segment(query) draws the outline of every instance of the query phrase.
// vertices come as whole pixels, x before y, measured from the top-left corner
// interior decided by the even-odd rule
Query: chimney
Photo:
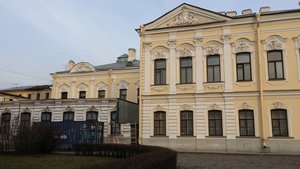
[[[131,62],[135,60],[136,58],[136,49],[132,48],[129,48],[128,51],[128,61],[132,61]]]
[[[265,7],[261,7],[260,9],[260,13],[269,12],[270,11],[270,7],[266,6]]]
[[[225,13],[227,14],[225,15],[232,17],[237,15],[237,12],[235,11],[229,11]]]
[[[70,71],[73,67],[75,64],[76,63],[72,60],[70,60],[67,65],[67,71]]]
[[[252,10],[250,9],[246,9],[242,11],[242,14],[245,15],[252,14]]]

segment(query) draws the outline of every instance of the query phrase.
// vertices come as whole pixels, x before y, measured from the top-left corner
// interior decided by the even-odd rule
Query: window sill
[[[245,139],[259,139],[261,137],[251,136],[236,136],[236,138]]]
[[[177,138],[196,138],[196,136],[177,136]]]
[[[219,139],[223,138],[227,138],[227,136],[206,136],[206,138],[221,138]]]
[[[204,84],[220,84],[225,82],[223,81],[218,81],[214,82],[204,82]]]
[[[178,83],[175,85],[192,85],[197,83],[192,82],[194,83]]]
[[[153,86],[168,86],[170,84],[152,84],[154,85],[150,85]]]
[[[238,83],[243,82],[253,82],[253,80],[237,80],[236,82]]]
[[[268,137],[268,139],[273,140],[278,140],[276,139],[281,140],[285,140],[285,139],[289,140],[294,139],[294,137],[282,136],[274,136],[272,137]]]
[[[268,81],[285,81],[287,79],[284,78],[280,78],[282,79],[268,79]]]
[[[153,135],[155,136],[150,136],[150,138],[169,138],[169,136],[163,135]]]

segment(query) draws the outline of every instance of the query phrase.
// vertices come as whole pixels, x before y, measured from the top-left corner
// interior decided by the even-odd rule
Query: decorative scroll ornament
[[[204,87],[210,89],[223,89],[224,87],[224,85],[222,84],[215,84],[211,83],[208,83],[204,84]]]
[[[191,105],[185,104],[181,106],[181,110],[193,110],[193,107]]]
[[[204,21],[201,18],[201,16],[197,14],[190,11],[189,11],[184,10],[174,18],[171,22],[166,25],[169,27],[174,26],[189,25],[202,23]]]
[[[129,84],[129,83],[123,80],[122,81],[118,83],[119,89],[127,89]]]
[[[97,110],[94,105],[90,107],[89,106],[88,111],[97,111]]]
[[[211,107],[210,108],[214,110],[219,109],[219,106],[217,104],[213,104],[209,106]]]
[[[248,109],[253,107],[251,106],[245,102],[241,105],[242,110],[243,109]]]
[[[276,102],[272,104],[275,109],[284,108],[284,104],[280,102]]]
[[[159,52],[155,52],[154,55],[154,59],[161,59],[166,58],[166,52],[164,51],[157,51]]]
[[[207,55],[212,55],[219,54],[219,48],[215,46],[214,47],[210,46],[211,47],[207,47],[205,48],[206,54]]]
[[[236,53],[249,52],[250,52],[250,46],[248,42],[249,41],[243,40],[241,40],[237,43],[236,48]]]
[[[176,46],[176,41],[175,40],[172,40],[168,41],[168,44],[170,48],[175,48]]]
[[[192,54],[191,50],[187,49],[188,48],[184,48],[180,50],[179,51],[179,56],[181,57],[185,57],[192,56]]]
[[[10,109],[6,108],[3,110],[3,113],[11,113]]]
[[[29,108],[27,106],[26,108],[21,111],[23,112],[31,112]]]
[[[65,112],[70,112],[68,111],[74,112],[74,109],[69,106],[65,109]]]
[[[160,93],[165,92],[166,92],[168,88],[166,86],[160,87],[162,86],[152,86],[151,89],[152,91]]]
[[[274,38],[273,38],[267,41],[267,50],[279,50],[283,49],[283,45],[282,44],[278,39]]]
[[[144,42],[143,45],[144,50],[148,51],[149,50],[151,49],[152,44],[149,42]]]
[[[194,38],[195,47],[196,46],[201,46],[202,41],[203,41],[201,37],[196,37],[198,38]]]
[[[89,63],[85,62],[80,62],[82,63],[79,63],[74,66],[73,67],[70,72],[71,73],[75,73],[90,72],[95,72],[95,70],[94,66]]]
[[[195,90],[195,87],[193,86],[177,86],[177,88],[181,91],[188,91]]]
[[[47,107],[42,109],[43,112],[51,112],[50,108],[47,106]]]
[[[154,109],[154,111],[164,111],[165,110],[163,106],[159,105],[157,105]]]

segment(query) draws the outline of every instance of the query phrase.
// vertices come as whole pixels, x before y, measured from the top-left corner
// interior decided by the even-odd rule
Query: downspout
[[[256,13],[257,29],[256,31],[257,39],[257,54],[258,62],[259,80],[259,88],[260,106],[259,112],[260,114],[260,126],[261,132],[260,130],[262,142],[262,150],[265,151],[267,147],[266,140],[264,122],[264,101],[263,84],[263,75],[262,71],[263,65],[262,57],[260,56],[261,50],[260,41],[260,13]]]
[[[112,95],[112,89],[113,91],[112,86],[113,88],[112,83],[112,69],[110,69],[108,70],[109,78],[109,86],[111,86],[107,88],[110,90],[108,92],[108,98],[113,98]]]

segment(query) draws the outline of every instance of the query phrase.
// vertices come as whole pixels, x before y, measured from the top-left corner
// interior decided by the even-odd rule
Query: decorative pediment
[[[210,55],[221,54],[222,52],[222,44],[220,42],[214,41],[212,41],[207,43],[203,46],[204,50],[204,55],[207,55],[205,56]]]
[[[127,81],[123,80],[118,83],[119,89],[127,89],[129,84]]]
[[[153,60],[160,59],[165,59],[169,57],[169,49],[163,46],[158,46],[151,50],[152,58]]]
[[[109,84],[107,84],[104,82],[98,82],[100,83],[96,84],[98,90],[106,90],[106,89],[108,85]]]
[[[89,63],[85,62],[81,62],[79,63],[74,66],[73,67],[70,72],[71,73],[75,73],[90,72],[95,72],[95,70],[94,66]]]
[[[286,47],[284,45],[285,39],[281,38],[283,37],[277,36],[272,36],[267,39],[262,41],[264,45],[265,50],[269,51],[272,50],[282,50]]]
[[[77,86],[80,92],[81,91],[86,91],[86,90],[88,86],[88,85],[82,82],[83,83],[81,83],[78,85]]]
[[[148,24],[146,24],[145,29],[153,29],[158,28],[175,27],[180,26],[195,25],[209,23],[218,22],[223,21],[230,20],[230,17],[211,11],[207,10],[197,7],[184,3],[176,8],[169,12],[165,15],[152,22]]]
[[[238,40],[235,44],[235,53],[250,52],[251,52],[250,41],[246,39],[242,39]]]

